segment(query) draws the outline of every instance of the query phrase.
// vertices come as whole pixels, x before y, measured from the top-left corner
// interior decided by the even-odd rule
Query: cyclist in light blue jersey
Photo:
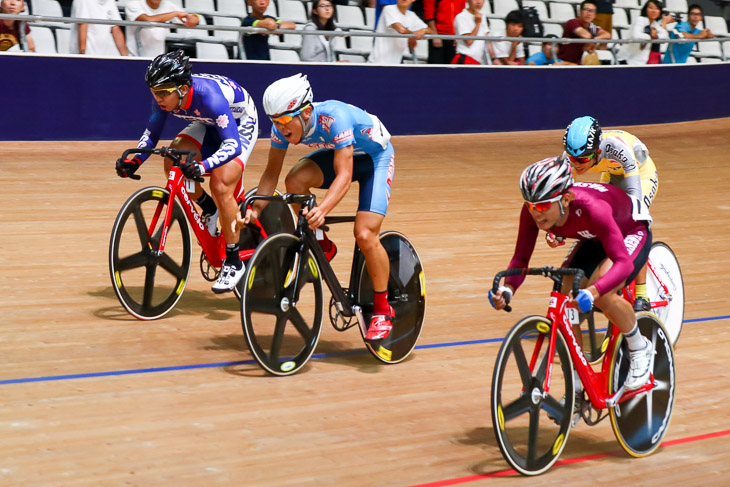
[[[326,195],[307,216],[310,227],[316,229],[324,223],[324,218],[343,198],[354,180],[359,183],[359,201],[354,228],[355,238],[365,258],[368,271],[373,281],[375,296],[373,317],[365,339],[374,343],[387,337],[392,328],[395,313],[388,303],[387,288],[389,272],[388,256],[379,239],[380,229],[388,207],[394,170],[394,152],[389,133],[377,117],[357,107],[335,100],[313,103],[312,89],[305,75],[299,74],[273,82],[266,90],[263,101],[265,111],[273,122],[268,163],[259,183],[258,192],[262,194],[273,194],[289,144],[304,144],[317,149],[300,160],[288,173],[285,184],[287,192],[309,194],[312,187],[327,189]],[[265,203],[257,202],[238,223],[241,224],[256,220]],[[322,233],[321,245],[330,261],[336,253],[336,246]]]
[[[234,224],[238,210],[236,199],[243,191],[242,177],[244,169],[258,136],[258,118],[255,105],[248,93],[234,81],[222,76],[206,74],[192,75],[192,66],[182,50],[157,56],[147,68],[146,79],[154,98],[149,123],[138,144],[138,148],[155,148],[169,115],[191,121],[189,125],[179,133],[170,147],[197,152],[193,163],[180,165],[183,175],[192,180],[210,172],[211,198],[197,182],[192,196],[203,210],[203,219],[210,233],[216,235],[216,223],[220,212],[222,232],[227,245],[226,256],[218,279],[211,289],[217,293],[230,292],[244,274],[244,267],[238,253],[239,231]],[[120,177],[130,177],[147,158],[148,154],[138,154],[131,160],[117,161],[117,172]],[[172,161],[165,159],[165,174],[169,173]]]

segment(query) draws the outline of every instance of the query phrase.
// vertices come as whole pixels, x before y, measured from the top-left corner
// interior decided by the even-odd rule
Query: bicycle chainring
[[[343,315],[342,312],[337,309],[336,303],[333,296],[331,296],[329,307],[329,315],[330,321],[333,327],[338,331],[343,331],[349,329],[357,324],[357,320],[355,316],[348,317]],[[344,289],[346,295],[348,293],[347,289]]]
[[[212,282],[216,281],[221,270],[211,265],[205,253],[201,251],[200,260],[200,267],[201,273],[205,280]]]

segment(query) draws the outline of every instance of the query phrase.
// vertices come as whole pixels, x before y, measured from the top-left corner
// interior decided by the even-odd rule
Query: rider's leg
[[[312,160],[306,157],[299,160],[297,164],[290,170],[286,177],[285,182],[286,191],[291,193],[300,194],[310,194],[310,189],[314,187],[318,188],[323,186],[324,182],[324,175],[322,169]],[[337,253],[337,246],[330,240],[324,231],[316,232],[318,240],[328,260],[331,261]],[[292,205],[292,209],[296,214],[299,210],[299,205]]]
[[[202,210],[202,218],[212,236],[216,233],[217,213],[218,211],[214,201],[209,194],[205,191],[200,183],[195,182],[195,191],[190,195],[198,204]],[[202,156],[200,150],[200,145],[193,139],[187,136],[177,136],[171,144],[170,147],[182,150],[193,150],[197,153],[194,157],[194,161],[202,161]],[[164,163],[165,175],[168,175],[172,164],[171,159],[165,158]]]
[[[240,230],[234,229],[232,224],[238,214],[238,207],[234,193],[240,182],[243,174],[243,167],[237,158],[223,165],[211,170],[210,185],[212,196],[220,212],[221,228],[226,244],[226,258],[218,280],[213,287],[213,291],[218,293],[232,290],[243,275],[244,267],[239,255],[239,249],[238,244],[240,236]]]

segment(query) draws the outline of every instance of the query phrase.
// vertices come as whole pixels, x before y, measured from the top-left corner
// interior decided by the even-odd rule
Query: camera
[[[666,10],[662,10],[662,15],[672,15],[674,19],[674,21],[679,22],[681,22],[681,14],[679,13],[673,13]]]

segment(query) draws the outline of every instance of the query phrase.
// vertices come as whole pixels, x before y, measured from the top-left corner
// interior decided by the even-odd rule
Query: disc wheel
[[[180,298],[186,285],[191,264],[192,246],[189,228],[182,209],[177,201],[173,200],[172,214],[166,237],[164,252],[158,252],[163,232],[164,219],[170,200],[168,190],[156,187],[148,187],[138,191],[127,200],[119,212],[112,230],[109,249],[109,266],[112,286],[119,301],[129,313],[139,319],[150,320],[162,317],[172,309]],[[155,214],[159,215],[154,228],[150,228]]]
[[[652,367],[654,378],[654,388],[624,401],[609,410],[609,415],[614,433],[622,448],[633,457],[642,457],[651,454],[660,444],[668,429],[671,418],[676,391],[675,380],[675,365],[672,346],[668,334],[657,317],[650,313],[644,313],[638,316],[638,325],[642,335],[650,339],[654,351]],[[609,393],[613,394],[621,387],[627,375],[630,359],[625,340],[621,339],[616,342],[616,348],[611,366],[609,380]]]
[[[265,240],[257,249],[248,264],[242,287],[241,312],[243,329],[249,349],[262,368],[271,374],[281,376],[294,374],[306,364],[317,345],[322,328],[323,288],[319,267],[310,251],[300,255],[301,240],[293,235],[280,233]]]
[[[493,373],[491,396],[492,422],[498,444],[504,458],[515,470],[524,475],[538,475],[549,469],[559,457],[566,443],[571,427],[574,397],[572,362],[567,346],[561,334],[557,333],[554,356],[548,356],[551,323],[544,317],[532,316],[523,319],[510,330],[503,343],[497,357]],[[544,385],[547,371],[552,363],[549,393],[545,393]]]
[[[685,302],[683,280],[679,263],[674,253],[666,243],[656,241],[652,246],[649,256],[649,262],[651,266],[647,273],[646,289],[650,302],[663,301],[669,301],[668,305],[660,307],[655,307],[651,310],[662,322],[673,346],[676,344],[682,329]],[[662,282],[668,291],[663,290]]]
[[[397,232],[390,231],[382,233],[379,239],[389,257],[390,271],[388,286],[388,298],[395,314],[392,331],[386,338],[376,345],[365,342],[366,347],[373,356],[384,363],[397,363],[403,361],[414,349],[421,333],[425,314],[426,302],[425,279],[421,261],[415,249],[405,236]],[[361,254],[359,278],[355,302],[361,306],[366,324],[372,319],[374,298],[373,285]]]

